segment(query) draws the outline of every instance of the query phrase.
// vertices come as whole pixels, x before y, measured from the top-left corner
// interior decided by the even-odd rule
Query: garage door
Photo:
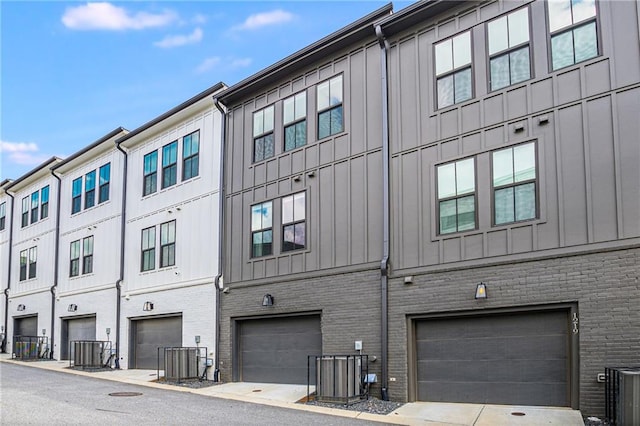
[[[96,340],[96,317],[85,317],[87,318],[68,319],[62,321],[62,329],[61,340],[62,346],[60,349],[61,359],[68,359],[73,356],[73,348],[69,348],[69,342],[83,340]]]
[[[37,316],[29,316],[31,317],[15,318],[14,321],[14,336],[37,336]]]
[[[511,314],[461,317],[453,319],[440,319],[420,320],[416,322],[417,398],[422,401],[558,406],[569,406],[569,351],[568,316],[567,311],[554,311]]]
[[[239,379],[246,382],[307,384],[307,355],[322,355],[322,338],[320,324],[320,316],[305,316],[274,318],[254,320],[247,320],[239,322],[239,350],[241,370]],[[315,372],[310,376],[315,378]]]
[[[156,369],[158,365],[158,347],[178,347],[182,346],[182,316],[175,316],[173,317],[168,317],[148,319],[131,321],[132,335],[132,352],[131,356],[132,364],[132,368],[143,369]],[[160,368],[163,368],[164,362],[161,350]]]

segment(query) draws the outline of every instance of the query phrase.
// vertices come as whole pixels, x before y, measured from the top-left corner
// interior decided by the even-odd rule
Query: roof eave
[[[424,0],[413,4],[375,23],[381,27],[385,36],[389,37],[401,32],[415,25],[429,20],[436,16],[441,14],[452,8],[457,7],[465,3],[470,3],[466,0]]]
[[[54,163],[58,163],[63,161],[60,157],[53,156],[41,164],[12,182],[5,187],[5,190],[16,189],[15,187],[20,188],[20,184],[21,184],[29,180],[33,176],[44,169],[50,172],[51,168],[50,166]]]
[[[98,147],[104,143],[112,139],[119,134],[128,131],[122,127],[118,127],[113,130],[98,140],[88,146],[66,158],[62,161],[51,168],[51,169],[63,172],[71,167],[65,167],[67,166],[71,166],[74,161]]]

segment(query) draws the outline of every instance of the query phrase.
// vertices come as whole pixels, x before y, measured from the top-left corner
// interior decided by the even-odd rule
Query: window
[[[27,268],[28,250],[24,250],[20,252],[20,276],[18,280],[23,281],[27,279]]]
[[[175,228],[176,224],[175,220],[160,225],[160,241],[161,247],[160,264],[160,268],[175,265],[175,244],[176,232]]]
[[[268,201],[251,207],[251,219],[252,241],[252,257],[258,257],[272,254],[272,243],[273,239],[272,222],[272,201]]]
[[[437,94],[437,107],[440,108],[446,107],[472,98],[472,76],[471,35],[470,30],[454,37],[439,43],[435,45],[435,59]]]
[[[153,226],[142,230],[142,246],[141,267],[141,271],[146,271],[155,269],[155,226]]]
[[[22,210],[21,223],[21,227],[26,227],[29,223],[29,197],[24,197],[22,200]]]
[[[528,8],[524,8],[488,23],[488,41],[490,60],[490,82],[491,90],[495,90],[530,79],[530,60]]]
[[[285,143],[284,150],[287,151],[300,147],[306,144],[306,92],[302,92],[283,100],[283,118]]]
[[[254,113],[253,118],[253,131],[254,157],[254,163],[274,156],[275,152],[274,133],[274,106],[272,105]]]
[[[70,247],[70,269],[69,276],[74,277],[79,275],[80,257],[80,240],[75,241],[71,242]]]
[[[81,209],[81,204],[82,182],[82,177],[75,179],[72,183],[72,214],[79,212]]]
[[[167,145],[162,148],[162,187],[163,189],[176,184],[177,180],[177,140]]]
[[[33,247],[29,249],[29,261],[28,274],[28,278],[31,279],[36,277],[37,255],[37,247]]]
[[[305,217],[306,211],[305,196],[305,192],[301,192],[293,195],[282,198],[282,214],[283,236],[283,241],[282,252],[301,249],[305,248]]]
[[[183,175],[182,179],[185,180],[198,176],[199,172],[199,130],[188,135],[183,138]]]
[[[317,100],[318,122],[318,140],[338,133],[343,132],[343,85],[342,74],[317,85]]]
[[[86,209],[95,206],[95,195],[96,175],[96,171],[94,170],[85,175],[85,204],[84,208]]]
[[[39,191],[37,191],[31,194],[31,222],[32,224],[38,221],[39,215]]]
[[[555,70],[581,62],[594,57],[598,55],[597,29],[596,18],[597,14],[595,0],[554,0],[548,2],[549,27],[551,40],[551,55],[552,69]]]
[[[93,273],[93,236],[90,236],[83,239],[83,269],[82,273],[84,274]]]
[[[476,229],[475,188],[475,161],[472,157],[437,167],[437,189],[438,199],[439,233],[444,234]]]
[[[492,159],[492,171],[494,206],[494,224],[496,225],[532,219],[536,218],[536,152],[535,143],[529,143],[493,152]]]
[[[157,192],[157,151],[154,151],[144,156],[144,175],[143,192],[143,196],[144,196]]]
[[[5,229],[6,215],[6,202],[4,202],[0,204],[0,230],[4,230]]]
[[[48,185],[41,189],[41,219],[44,219],[48,217],[49,197],[49,187]]]
[[[102,203],[109,200],[110,175],[110,163],[107,163],[99,168],[99,198],[98,203]]]

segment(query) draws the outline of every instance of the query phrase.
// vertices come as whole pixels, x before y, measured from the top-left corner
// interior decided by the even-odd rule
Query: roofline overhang
[[[64,160],[56,156],[53,156],[41,164],[12,182],[5,187],[5,191],[12,189],[15,191],[15,187],[19,187],[21,183],[27,181],[34,175],[43,170],[46,170],[46,174],[50,176],[50,166],[54,163],[58,163]]]
[[[52,167],[51,166],[51,170],[64,172],[65,166],[69,166],[77,159],[86,154],[113,138],[119,134],[127,131],[128,130],[122,127],[118,127],[101,138],[79,151],[66,158],[59,163]]]
[[[413,26],[431,19],[436,16],[441,14],[445,11],[470,2],[466,0],[421,0],[375,23],[376,26],[380,26],[384,33],[385,37],[393,36]],[[480,0],[475,1],[480,3]]]

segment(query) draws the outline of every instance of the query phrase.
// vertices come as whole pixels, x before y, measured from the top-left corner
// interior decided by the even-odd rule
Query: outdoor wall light
[[[404,284],[406,284],[408,285],[413,283],[413,276],[405,276],[404,279]]]
[[[78,307],[77,308],[77,304],[69,304],[68,307],[68,312],[76,312]]]
[[[17,311],[25,311],[26,307],[24,304],[19,304],[17,307]]]
[[[475,294],[475,299],[486,299],[487,297],[487,289],[485,284],[481,282],[477,286]]]
[[[274,298],[273,296],[269,294],[265,294],[262,301],[262,306],[273,306],[274,304]]]
[[[152,311],[154,308],[154,304],[151,302],[148,301],[144,303],[143,307],[143,311]]]

